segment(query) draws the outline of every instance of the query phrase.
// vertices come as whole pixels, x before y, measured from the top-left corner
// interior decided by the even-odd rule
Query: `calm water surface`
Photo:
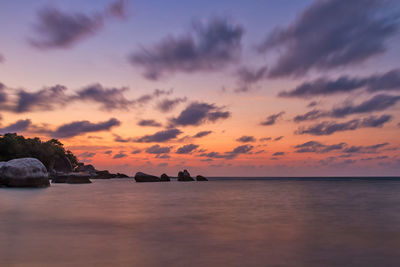
[[[256,181],[232,180],[184,183],[175,182],[165,183],[136,183],[131,180],[95,180],[93,184],[83,185],[54,184],[48,189],[0,189],[0,266],[7,266],[396,266],[400,266],[400,182],[372,180],[364,181]]]

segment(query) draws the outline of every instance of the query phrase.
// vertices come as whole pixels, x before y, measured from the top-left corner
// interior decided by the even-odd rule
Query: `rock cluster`
[[[163,173],[160,178],[156,176],[148,174],[141,172],[137,172],[134,177],[135,181],[138,182],[167,182],[171,181],[171,179],[167,174]],[[195,181],[195,179],[191,177],[190,173],[186,170],[182,171],[181,170],[178,174],[177,180],[186,182],[187,181]],[[208,181],[208,179],[203,176],[199,175],[196,178],[197,181]]]

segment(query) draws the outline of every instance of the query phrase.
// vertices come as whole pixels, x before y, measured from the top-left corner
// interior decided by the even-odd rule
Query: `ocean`
[[[44,189],[16,189],[0,188],[0,266],[217,266],[400,266],[400,180],[392,179],[301,178],[272,179],[218,178],[208,182],[135,183],[132,179],[94,180],[92,184],[78,185],[54,184]]]

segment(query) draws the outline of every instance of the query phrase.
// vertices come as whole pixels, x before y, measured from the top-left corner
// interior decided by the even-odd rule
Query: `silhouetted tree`
[[[75,155],[70,151],[65,149],[63,145],[60,141],[56,139],[52,139],[43,143],[38,137],[32,138],[25,138],[14,133],[7,133],[0,137],[0,161],[6,161],[17,158],[31,157],[39,159],[48,169],[52,169],[56,160],[62,157],[67,157],[70,161],[73,167],[78,166],[78,161]]]

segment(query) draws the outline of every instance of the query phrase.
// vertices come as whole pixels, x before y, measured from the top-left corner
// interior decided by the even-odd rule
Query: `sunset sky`
[[[96,168],[133,174],[140,171],[159,175],[164,172],[173,175],[185,167],[194,175],[223,176],[281,176],[400,175],[400,33],[400,1],[372,0],[264,0],[220,0],[216,1],[158,0],[95,0],[0,0],[0,134],[15,132],[28,137],[57,138],[83,162],[93,164]]]

